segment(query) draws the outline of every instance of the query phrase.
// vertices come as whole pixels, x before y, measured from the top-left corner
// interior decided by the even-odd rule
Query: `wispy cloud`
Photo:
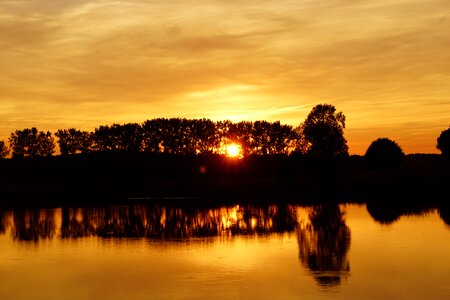
[[[1,116],[0,139],[5,139],[13,129],[30,126],[53,130],[70,126],[91,128],[102,123],[137,121],[160,116],[210,117],[216,119],[224,117],[278,120],[296,125],[303,121],[312,105],[322,102],[333,103],[348,116],[347,138],[353,152],[362,153],[371,139],[380,136],[393,135],[402,142],[407,152],[434,151],[435,139],[441,128],[447,128],[450,103],[448,84],[450,80],[450,18],[448,14],[448,1],[435,0],[365,1],[268,1],[221,1],[217,0],[159,1],[129,0],[67,0],[63,1],[35,0],[12,1],[5,0],[0,3],[0,101]]]

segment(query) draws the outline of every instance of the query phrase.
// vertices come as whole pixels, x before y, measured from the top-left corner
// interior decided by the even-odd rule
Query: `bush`
[[[440,135],[437,140],[437,146],[435,147],[441,151],[442,155],[449,156],[450,156],[450,127],[446,130],[442,131]]]
[[[401,163],[404,159],[405,155],[403,151],[399,145],[394,141],[387,138],[379,138],[371,143],[366,152],[364,157],[367,164],[370,168],[391,168]]]

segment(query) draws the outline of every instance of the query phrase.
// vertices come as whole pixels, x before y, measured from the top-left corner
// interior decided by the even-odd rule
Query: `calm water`
[[[450,228],[447,215],[437,209],[401,211],[362,205],[330,205],[312,206],[290,205],[239,205],[216,208],[189,208],[156,205],[146,206],[0,211],[0,299],[331,299],[450,299]]]

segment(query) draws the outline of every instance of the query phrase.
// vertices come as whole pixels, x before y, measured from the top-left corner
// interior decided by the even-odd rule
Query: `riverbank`
[[[438,155],[408,155],[403,164],[391,169],[370,169],[365,166],[363,158],[359,156],[323,161],[313,160],[300,156],[251,157],[246,159],[232,159],[221,156],[181,156],[127,155],[116,153],[100,155],[79,155],[68,157],[54,157],[36,160],[0,160],[1,175],[0,180],[1,206],[60,205],[84,205],[92,203],[103,204],[115,204],[146,201],[225,202],[231,199],[250,201],[296,201],[300,200],[323,201],[340,201],[363,202],[369,201],[392,202],[418,202],[443,203],[447,202],[448,184],[450,180],[450,162]]]

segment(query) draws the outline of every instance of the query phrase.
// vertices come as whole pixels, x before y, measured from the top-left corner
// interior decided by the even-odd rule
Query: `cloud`
[[[435,151],[428,136],[436,134],[437,127],[447,126],[450,101],[447,88],[450,77],[450,19],[445,13],[446,1],[342,1],[211,1],[75,0],[58,1],[42,0],[2,1],[0,5],[0,104],[2,120],[0,134],[1,140],[13,129],[32,125],[52,130],[72,126],[91,128],[102,123],[140,121],[149,118],[163,116],[210,117],[216,119],[228,116],[240,118],[279,120],[295,125],[302,121],[315,103],[326,102],[334,104],[347,115],[351,151],[360,152],[367,138],[359,132],[365,128],[374,135],[395,132],[408,144],[429,151]],[[426,137],[427,146],[417,146],[418,137]],[[406,130],[407,122],[413,130]]]

